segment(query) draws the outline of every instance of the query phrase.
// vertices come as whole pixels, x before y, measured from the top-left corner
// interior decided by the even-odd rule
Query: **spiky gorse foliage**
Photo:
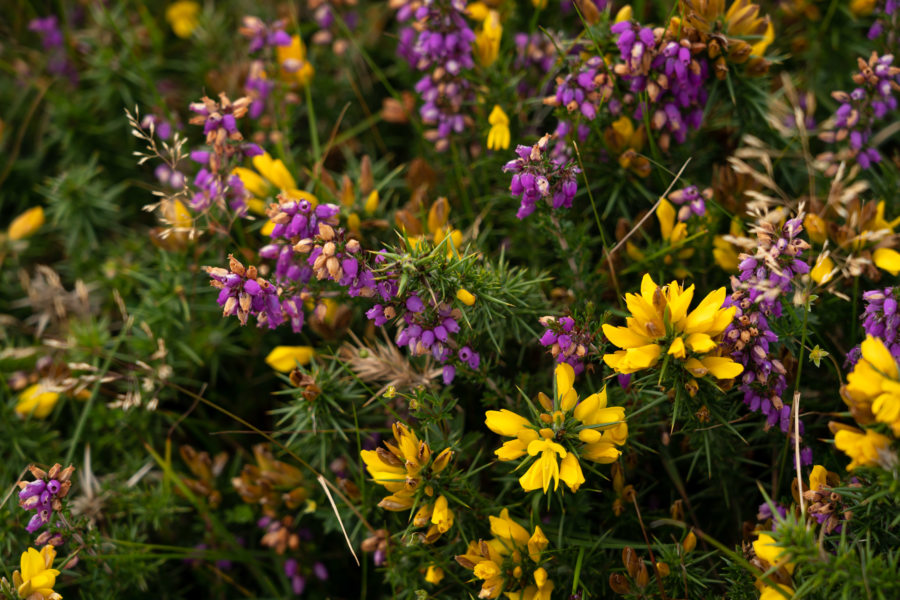
[[[900,597],[897,521],[900,436],[900,272],[898,3],[891,1],[753,3],[749,0],[475,2],[464,0],[310,0],[304,3],[63,2],[12,7],[1,28],[9,77],[0,82],[0,398],[1,480],[17,497],[0,495],[2,600],[69,597],[480,598],[827,598]]]

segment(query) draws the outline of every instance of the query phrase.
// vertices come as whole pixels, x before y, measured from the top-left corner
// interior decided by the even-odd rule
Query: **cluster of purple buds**
[[[892,48],[896,47],[897,42],[898,26],[896,16],[900,7],[900,0],[883,0],[875,9],[874,13],[878,16],[868,31],[868,39],[874,40],[882,36],[887,28],[887,47]]]
[[[684,143],[689,129],[698,129],[702,123],[703,113],[708,97],[706,86],[710,74],[707,60],[701,55],[702,49],[693,47],[688,39],[670,39],[666,31],[660,28],[655,30],[625,21],[614,24],[611,28],[612,33],[618,36],[616,42],[619,49],[621,62],[614,65],[613,71],[620,79],[628,84],[628,91],[623,98],[625,104],[635,103],[638,94],[647,93],[648,102],[638,102],[633,117],[640,122],[645,113],[649,113],[651,127],[661,133],[659,144],[665,150],[670,146],[670,137],[679,143]]]
[[[242,25],[239,29],[239,33],[250,41],[248,49],[249,53],[253,54],[265,48],[273,48],[279,46],[290,46],[292,42],[291,37],[285,30],[285,20],[277,20],[268,25],[259,18],[252,16],[243,16]]]
[[[259,326],[267,325],[272,330],[285,321],[278,289],[268,281],[258,276],[257,268],[253,266],[245,267],[231,255],[229,255],[229,269],[210,267],[205,268],[211,279],[210,284],[220,290],[217,300],[218,304],[223,307],[223,316],[237,316],[242,325],[246,325],[249,317],[254,316],[257,320]]]
[[[780,232],[767,220],[757,226],[756,235],[758,244],[753,255],[742,253],[739,257],[739,284],[732,283],[733,289],[747,289],[751,303],[761,303],[767,313],[771,312],[776,318],[781,316],[780,296],[788,294],[792,288],[792,280],[794,276],[808,273],[810,268],[801,254],[810,247],[808,243],[798,237],[803,229],[801,216],[786,221]]]
[[[245,92],[251,99],[251,103],[249,109],[248,114],[251,119],[257,119],[261,117],[265,110],[268,98],[275,86],[275,82],[266,77],[263,61],[253,61],[250,66],[249,72],[244,85]]]
[[[533,96],[538,93],[545,94],[546,90],[537,90],[527,79],[543,80],[552,69],[556,60],[556,47],[552,39],[540,32],[530,33],[517,33],[514,37],[516,56],[513,62],[513,70],[518,73],[526,74],[518,84],[518,92],[523,96]]]
[[[295,558],[290,558],[285,561],[284,568],[284,572],[290,581],[293,593],[298,596],[302,594],[306,586],[306,579],[301,573],[300,564]],[[319,581],[326,581],[329,575],[327,569],[323,563],[316,561],[312,567],[312,573]]]
[[[25,529],[30,533],[34,533],[50,522],[54,511],[59,511],[63,508],[62,499],[66,497],[71,487],[71,476],[76,468],[72,465],[64,469],[57,462],[47,473],[33,465],[29,466],[29,470],[36,480],[30,482],[20,481],[19,505],[22,509],[35,512]],[[36,545],[50,544],[56,546],[61,545],[63,541],[61,534],[45,531],[37,538]]]
[[[190,153],[191,160],[202,165],[193,182],[195,189],[190,204],[197,211],[205,210],[214,205],[230,207],[235,214],[244,215],[247,211],[246,201],[248,194],[238,176],[230,174],[233,168],[247,158],[264,154],[257,144],[243,142],[243,136],[237,128],[237,119],[245,116],[252,101],[248,95],[232,103],[223,92],[218,103],[207,97],[190,105],[190,110],[197,114],[189,120],[191,124],[203,126],[207,144],[211,145],[211,150],[195,150]]]
[[[504,165],[503,172],[513,172],[510,188],[512,195],[520,198],[520,207],[517,213],[518,219],[523,219],[535,211],[537,201],[543,199],[555,209],[570,207],[577,191],[576,175],[581,172],[574,162],[556,162],[548,152],[548,144],[551,136],[547,133],[532,147],[520,145],[516,148],[517,159],[510,161]]]
[[[473,370],[479,369],[481,359],[480,355],[467,345],[460,348],[452,336],[460,331],[459,321],[463,315],[459,308],[453,308],[444,302],[436,304],[429,300],[427,305],[418,294],[410,293],[404,297],[396,296],[392,302],[378,303],[365,314],[378,326],[382,326],[399,316],[403,323],[397,334],[395,341],[398,347],[405,348],[414,356],[429,354],[440,363],[444,363],[443,378],[445,384],[449,385],[456,376],[456,364],[464,365]]]
[[[775,532],[778,521],[783,520],[787,517],[787,508],[778,502],[773,502],[776,513],[772,512],[772,506],[768,503],[764,503],[759,506],[757,517],[758,522],[763,523],[772,520],[771,530]],[[776,514],[779,516],[776,518]]]
[[[854,74],[852,78],[857,87],[850,92],[838,91],[832,93],[832,97],[842,104],[835,113],[835,129],[818,135],[822,140],[831,143],[849,141],[849,154],[862,168],[867,169],[881,160],[881,155],[870,143],[874,129],[880,121],[892,119],[898,107],[898,100],[894,93],[900,90],[900,68],[893,66],[893,55],[888,54],[880,56],[873,52],[868,62],[858,57],[859,72]]]
[[[206,168],[201,168],[193,180],[194,192],[189,202],[192,209],[198,212],[206,210],[214,204],[226,202],[231,210],[236,214],[241,215],[245,214],[247,209],[246,200],[248,194],[241,179],[236,175],[226,176],[212,172]]]
[[[294,251],[293,246],[302,240],[312,238],[319,234],[319,224],[334,226],[338,221],[339,206],[332,204],[320,204],[315,206],[307,199],[295,200],[279,195],[279,205],[270,207],[268,215],[275,226],[270,234],[272,242],[259,250],[260,257],[270,260],[276,260],[275,277],[277,282],[291,281],[305,283],[311,279],[313,271],[311,267],[294,259]]]
[[[449,137],[454,133],[459,134],[472,123],[471,118],[463,114],[463,106],[474,98],[472,88],[464,72],[474,67],[472,48],[475,37],[465,18],[466,0],[425,0],[413,11],[402,11],[406,15],[413,15],[417,21],[417,26],[405,28],[401,31],[398,52],[417,71],[431,71],[420,79],[415,88],[423,100],[420,112],[423,122],[434,128],[425,132],[425,138],[434,143],[437,151],[445,151],[449,146]]]
[[[900,312],[898,312],[898,297],[900,297],[900,288],[886,287],[865,292],[862,297],[866,303],[864,311],[860,318],[863,322],[863,328],[867,335],[881,339],[896,361],[900,361]],[[848,362],[855,364],[860,356],[860,347],[856,346],[848,355]]]
[[[302,239],[292,247],[294,251],[308,256],[306,262],[317,280],[332,281],[346,288],[349,296],[371,298],[377,295],[384,299],[391,298],[392,288],[389,283],[377,281],[358,240],[350,237],[346,231],[341,228],[335,229],[328,223],[320,222],[315,236]]]
[[[596,56],[587,60],[578,72],[557,78],[557,86],[553,103],[558,106],[564,106],[569,113],[579,113],[591,122],[596,116],[601,103],[609,99],[613,91],[612,79],[606,74],[602,57]]]
[[[339,56],[343,55],[348,46],[348,42],[338,36],[340,30],[336,25],[336,13],[340,13],[340,17],[347,29],[351,31],[355,30],[359,23],[359,17],[355,9],[358,0],[307,0],[307,5],[313,14],[313,18],[320,30],[314,33],[311,39],[312,43],[319,45],[332,44],[332,48],[335,54]]]
[[[48,58],[47,67],[49,72],[54,75],[67,77],[74,86],[78,80],[77,72],[67,57],[64,46],[64,37],[59,27],[58,19],[54,14],[44,18],[36,18],[29,22],[28,29],[40,36],[43,49],[47,52]]]
[[[173,169],[167,164],[164,163],[157,166],[154,170],[154,174],[159,182],[163,185],[176,190],[181,190],[184,186],[186,180],[184,175],[179,169]]]
[[[707,188],[701,191],[695,185],[691,185],[669,194],[668,199],[673,203],[680,206],[677,216],[679,221],[687,221],[693,216],[701,217],[705,215],[706,209],[706,201],[711,200],[713,193],[712,188]]]
[[[559,318],[551,316],[544,316],[539,319],[540,324],[546,329],[538,341],[545,347],[549,347],[552,355],[558,363],[566,363],[572,366],[576,374],[580,374],[584,369],[587,352],[591,345],[591,336],[584,330],[576,325],[575,320],[568,316]]]
[[[780,232],[769,221],[758,224],[756,233],[758,245],[754,255],[740,254],[739,277],[732,277],[732,294],[726,301],[727,305],[736,307],[734,319],[724,332],[724,344],[731,357],[745,367],[739,386],[744,395],[743,401],[753,411],[762,412],[766,417],[766,429],[778,425],[785,434],[793,431],[791,405],[782,399],[787,389],[786,368],[775,356],[770,345],[778,342],[778,337],[770,327],[769,320],[782,316],[781,296],[789,294],[793,288],[792,280],[795,275],[809,273],[809,266],[800,255],[810,247],[808,243],[798,237],[802,229],[802,215],[786,221]],[[801,454],[805,465],[812,459],[810,448],[804,448]],[[800,422],[800,431],[802,436],[804,425]]]
[[[244,139],[237,127],[237,120],[246,115],[252,100],[248,97],[244,97],[232,102],[223,91],[219,96],[220,100],[218,102],[208,97],[203,97],[201,101],[190,104],[189,109],[196,114],[189,122],[194,125],[203,125],[203,132],[206,136],[206,143],[213,147],[217,154],[227,152],[226,142],[240,142]]]

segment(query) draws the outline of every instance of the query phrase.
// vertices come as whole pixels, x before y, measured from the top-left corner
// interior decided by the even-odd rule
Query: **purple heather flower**
[[[571,207],[577,188],[576,175],[581,171],[573,162],[561,163],[553,161],[547,151],[550,135],[546,134],[532,147],[520,145],[516,148],[517,159],[511,160],[505,164],[502,171],[514,173],[510,185],[512,195],[520,198],[520,207],[517,213],[518,219],[523,219],[535,211],[537,201],[542,199],[555,209]]]

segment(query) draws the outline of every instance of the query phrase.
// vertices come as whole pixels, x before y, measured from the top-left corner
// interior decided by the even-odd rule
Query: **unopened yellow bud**
[[[631,5],[625,5],[618,11],[613,22],[616,23],[627,21],[631,21],[633,17],[633,10]]]
[[[691,530],[682,543],[683,548],[685,553],[689,553],[696,547],[697,541],[695,534]]]
[[[309,363],[312,359],[314,355],[314,351],[312,347],[308,346],[278,346],[271,351],[267,356],[265,360],[270,367],[281,372],[288,372],[295,368],[297,364],[303,365]]]
[[[365,202],[364,206],[364,210],[367,215],[371,215],[375,212],[378,207],[379,203],[379,194],[377,190],[373,190],[368,196]]]
[[[476,297],[464,288],[460,288],[456,294],[457,299],[467,306],[473,306],[476,300]]]
[[[10,225],[8,231],[9,238],[13,240],[19,240],[30,236],[37,232],[40,227],[44,224],[45,220],[43,208],[39,206],[29,209],[14,219]]]

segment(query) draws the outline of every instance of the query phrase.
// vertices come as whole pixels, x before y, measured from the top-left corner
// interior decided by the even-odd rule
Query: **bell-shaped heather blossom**
[[[897,48],[898,25],[894,16],[900,9],[900,0],[880,0],[876,5],[872,13],[876,18],[869,30],[867,35],[870,40],[874,40],[879,38],[887,32],[887,47],[892,48]]]
[[[263,61],[252,61],[250,68],[245,84],[245,91],[252,101],[249,108],[248,114],[251,119],[257,119],[264,113],[267,100],[275,86],[275,82],[265,76]]]
[[[568,316],[559,318],[550,316],[540,317],[539,322],[546,329],[538,341],[544,346],[549,348],[552,355],[558,364],[564,362],[572,366],[576,374],[581,373],[584,369],[587,351],[590,346],[590,336],[582,327],[577,327],[574,319]]]
[[[706,209],[705,201],[712,198],[712,188],[707,188],[701,192],[696,186],[691,185],[673,192],[668,195],[668,199],[673,203],[681,206],[678,212],[678,221],[687,221],[692,215],[697,216],[701,216],[705,215]]]
[[[516,148],[517,158],[504,165],[503,172],[513,172],[510,188],[512,195],[520,198],[520,207],[517,214],[518,219],[523,219],[535,211],[537,202],[542,199],[556,209],[570,207],[577,191],[577,183],[576,176],[580,171],[573,162],[563,163],[555,162],[548,153],[549,133],[531,147],[520,145]]]
[[[597,85],[595,79],[603,65],[602,57],[591,57],[579,72],[570,74],[558,80],[555,98],[557,105],[564,106],[570,113],[578,112],[591,122],[597,115],[599,101],[607,99],[596,93]]]
[[[820,134],[820,138],[827,142],[848,142],[848,153],[863,169],[867,169],[882,159],[877,149],[870,144],[873,132],[883,122],[896,118],[898,103],[897,93],[900,89],[900,68],[893,65],[894,56],[889,54],[881,55],[873,52],[868,62],[858,57],[859,71],[852,76],[853,82],[858,86],[850,92],[838,91],[832,93],[832,97],[841,103],[834,115],[834,129]]]
[[[758,247],[753,255],[740,254],[740,275],[732,278],[732,293],[725,303],[737,308],[733,320],[724,333],[724,346],[734,360],[745,368],[740,380],[740,389],[744,395],[743,402],[753,411],[766,415],[766,429],[778,425],[783,432],[789,434],[793,431],[791,403],[783,401],[787,388],[786,369],[771,347],[780,340],[768,323],[782,315],[781,297],[791,293],[793,276],[808,273],[809,267],[802,257],[802,253],[809,248],[809,244],[798,237],[802,230],[802,215],[788,220],[779,232],[769,221],[758,225],[757,234]],[[811,460],[811,451],[802,454]],[[800,422],[800,432],[802,436],[804,424]]]
[[[863,323],[863,328],[866,334],[880,339],[896,361],[900,362],[900,311],[898,311],[898,299],[900,299],[900,289],[891,287],[866,291],[862,296],[866,304],[863,312],[860,318]],[[848,353],[848,362],[855,365],[860,356],[860,347],[858,346]]]
[[[640,122],[648,114],[652,129],[663,132],[659,141],[663,149],[668,148],[670,137],[679,143],[684,143],[689,129],[699,129],[708,97],[706,86],[710,74],[708,62],[701,54],[702,50],[693,46],[687,39],[672,39],[670,32],[661,32],[659,39],[652,29],[627,21],[612,25],[611,32],[617,36],[616,43],[620,52],[620,62],[613,66],[613,71],[622,81],[627,83],[630,94],[626,96],[628,102],[632,102],[637,95],[646,95],[647,101],[638,102],[633,117]]]
[[[51,15],[44,18],[36,18],[29,22],[28,29],[40,35],[42,47],[46,51],[48,72],[54,75],[65,76],[74,86],[78,81],[78,75],[74,66],[68,58],[65,51],[63,34],[61,30],[56,16]]]
[[[242,22],[242,26],[238,29],[241,35],[250,40],[248,51],[251,55],[265,48],[273,48],[279,46],[290,46],[292,42],[291,37],[284,29],[285,25],[285,20],[278,20],[267,25],[259,18],[252,16],[244,16]]]
[[[237,316],[242,325],[246,325],[249,317],[254,316],[257,320],[259,326],[267,325],[272,330],[285,321],[281,303],[276,287],[266,280],[258,276],[256,267],[252,266],[246,268],[232,256],[229,256],[230,264],[228,270],[216,267],[205,267],[211,279],[210,284],[220,290],[217,300],[218,304],[223,307],[223,316]]]
[[[56,464],[47,472],[32,466],[28,468],[36,479],[29,482],[19,481],[20,490],[18,495],[19,505],[23,510],[35,512],[28,520],[26,527],[27,533],[35,533],[51,521],[54,511],[62,510],[62,499],[66,497],[71,486],[70,479],[75,467],[61,468],[60,464]],[[38,538],[44,544],[61,545],[64,541],[61,535],[45,531]]]
[[[518,33],[514,35],[516,54],[512,67],[515,72],[523,75],[518,85],[517,90],[521,96],[533,96],[537,94],[544,94],[546,90],[537,90],[535,86],[544,79],[554,66],[557,54],[556,47],[553,40],[543,32],[529,33]]]
[[[468,25],[465,15],[466,0],[424,0],[413,13],[401,8],[404,17],[414,16],[417,21],[416,27],[402,29],[397,52],[416,70],[429,71],[415,86],[423,101],[420,112],[423,122],[433,128],[426,131],[425,137],[434,143],[437,150],[442,151],[449,147],[449,137],[455,133],[460,133],[471,123],[471,119],[463,114],[463,106],[473,100],[473,92],[464,72],[474,67],[472,45],[475,40],[475,34]]]

